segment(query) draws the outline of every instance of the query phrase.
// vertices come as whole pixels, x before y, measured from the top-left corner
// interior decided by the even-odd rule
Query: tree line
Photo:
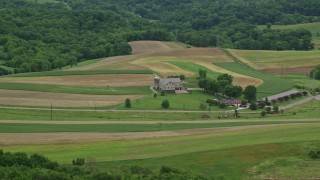
[[[86,165],[85,158],[78,158],[72,161],[72,164],[68,165],[62,165],[49,159],[43,155],[35,154],[29,156],[25,153],[19,152],[15,153],[5,152],[0,149],[0,175],[1,179],[29,179],[64,180],[75,179],[84,180],[88,179],[93,180],[103,180],[108,179],[112,180],[133,179],[181,179],[191,179],[206,180],[207,178],[199,175],[195,175],[187,171],[169,167],[163,166],[160,170],[156,172],[146,168],[134,165],[120,168],[115,171],[109,171],[97,168],[91,165]]]

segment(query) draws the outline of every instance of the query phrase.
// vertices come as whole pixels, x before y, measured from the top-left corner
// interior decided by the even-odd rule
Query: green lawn
[[[302,125],[278,126],[240,130],[210,134],[178,137],[162,138],[135,140],[127,140],[104,142],[73,144],[49,145],[28,145],[4,146],[3,149],[11,152],[22,151],[28,153],[39,153],[59,162],[66,163],[71,163],[71,160],[80,157],[86,158],[94,163],[98,163],[101,168],[110,168],[117,166],[135,164],[152,168],[158,168],[163,165],[168,165],[174,167],[178,167],[208,176],[215,176],[219,175],[228,177],[230,179],[241,179],[252,166],[258,165],[266,159],[273,157],[304,155],[311,149],[320,147],[320,136],[319,132],[320,124],[306,125]],[[308,143],[303,141],[308,141],[314,143]]]
[[[133,100],[132,103],[132,108],[130,109],[139,110],[148,110],[152,109],[155,110],[159,110],[163,109],[161,105],[161,104],[164,100],[168,100],[170,105],[169,110],[203,110],[199,108],[201,103],[205,103],[207,99],[212,99],[215,97],[214,96],[206,94],[202,93],[204,92],[195,91],[189,94],[176,94],[168,93],[167,92],[165,96],[161,96],[159,92],[156,98],[155,98],[151,95],[147,97],[141,99]],[[217,110],[221,110],[221,109],[215,106],[210,107],[208,106],[205,110]],[[123,104],[118,106],[117,109],[125,109]]]
[[[227,114],[232,117],[233,112],[224,113],[218,112],[206,112],[208,113],[200,112],[146,112],[111,112],[93,111],[91,112],[79,110],[77,111],[54,110],[52,116],[53,114],[53,120],[58,121],[120,121],[124,120],[129,121],[177,121],[193,120],[194,121],[208,118],[202,118],[203,115],[209,115],[211,120],[218,120],[218,116],[221,114]],[[316,118],[320,118],[320,101],[312,101],[310,102],[295,108],[289,110],[285,110],[283,114],[279,114],[267,115],[265,119],[297,119]],[[4,109],[0,108],[0,120],[51,120],[51,111],[38,109],[39,110],[21,109]],[[255,119],[260,118],[261,109],[254,112],[251,111],[247,112],[239,111],[241,118],[239,119]]]
[[[87,75],[106,74],[152,74],[154,73],[150,70],[99,70],[81,71],[60,71],[56,70],[57,71],[34,72],[30,73],[23,73],[11,75],[5,76],[8,77],[32,77],[51,76],[58,76],[77,75]]]
[[[151,92],[150,87],[142,86],[120,87],[97,87],[79,86],[75,86],[55,85],[43,84],[21,83],[0,83],[0,89],[15,90],[24,90],[31,91],[48,92],[61,93],[78,94],[82,94],[103,95],[122,95],[143,94],[151,94]]]
[[[281,124],[299,123],[316,123],[320,121],[255,121],[253,122],[236,122],[202,123],[174,123],[144,124],[40,124],[26,123],[28,124],[20,123],[0,123],[0,133],[37,133],[60,132],[75,132],[98,133],[124,132],[144,132],[163,131],[167,131],[187,129],[208,128],[233,127],[245,126],[258,125]]]
[[[225,63],[215,63],[215,65],[219,66],[234,72],[241,74],[247,75],[249,76],[258,78],[264,81],[263,84],[257,87],[258,91],[258,95],[257,93],[258,98],[260,98],[280,93],[286,91],[287,91],[293,88],[293,83],[290,82],[284,79],[280,79],[280,78],[273,75],[266,74],[252,69],[246,66],[236,62],[227,62]]]

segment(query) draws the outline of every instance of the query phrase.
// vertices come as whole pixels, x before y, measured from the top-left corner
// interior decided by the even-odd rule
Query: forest
[[[277,1],[271,0],[216,0],[212,1],[206,0],[166,0],[162,1],[132,0],[58,0],[46,3],[40,3],[36,0],[0,0],[0,74],[6,74],[11,73],[44,71],[61,68],[68,65],[73,66],[82,61],[87,60],[119,55],[126,55],[131,53],[131,49],[127,42],[138,40],[161,40],[165,41],[174,40],[200,47],[217,46],[224,48],[276,50],[312,50],[314,46],[312,40],[312,34],[308,31],[303,29],[293,30],[279,30],[271,29],[272,25],[291,24],[320,21],[320,2],[316,0],[303,1],[293,0],[281,0]],[[264,28],[257,27],[263,24]]]

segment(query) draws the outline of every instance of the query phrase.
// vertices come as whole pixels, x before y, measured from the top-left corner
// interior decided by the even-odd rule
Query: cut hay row
[[[51,107],[51,103],[53,107],[87,107],[104,106],[108,106],[118,104],[123,102],[127,98],[135,99],[143,97],[143,95],[93,95],[71,94],[60,93],[38,92],[32,91],[10,90],[0,90],[0,101],[2,105],[25,106],[32,106]]]
[[[0,83],[22,83],[43,84],[59,85],[78,86],[86,86],[109,87],[115,87],[138,86],[150,86],[153,84],[153,80],[154,76],[150,74],[102,74],[98,75],[85,75],[55,76],[31,77],[23,77],[7,78],[9,77],[0,78]]]

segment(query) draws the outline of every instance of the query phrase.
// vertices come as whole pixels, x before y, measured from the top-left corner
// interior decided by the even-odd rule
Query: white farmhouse
[[[185,87],[183,86],[181,81],[180,78],[163,78],[155,77],[154,82],[154,89],[159,90],[168,91],[185,90]]]

